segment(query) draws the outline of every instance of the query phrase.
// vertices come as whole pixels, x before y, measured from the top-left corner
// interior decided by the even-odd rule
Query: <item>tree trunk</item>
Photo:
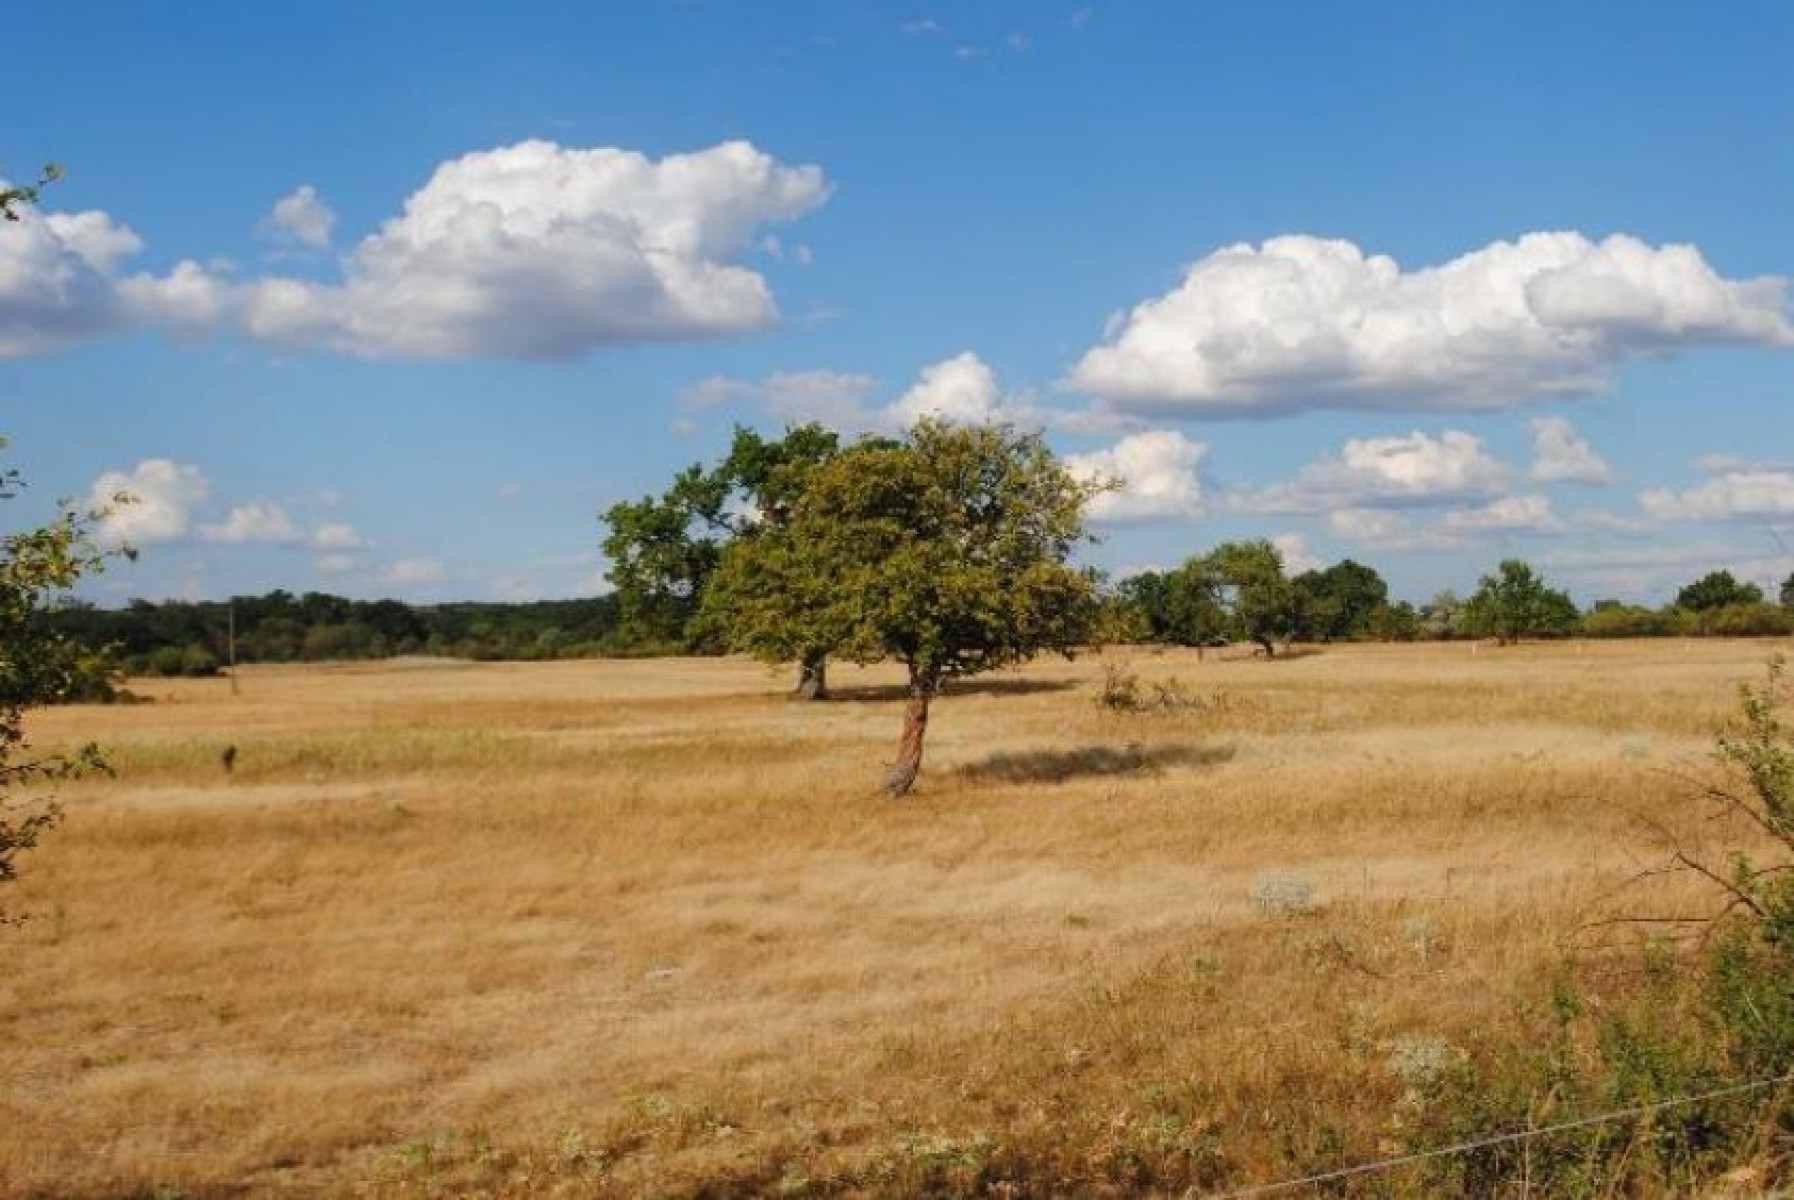
[[[792,694],[793,699],[808,701],[827,699],[826,669],[827,661],[827,652],[812,651],[805,653],[800,664],[800,679]]]
[[[938,687],[934,681],[917,677],[912,673],[905,713],[905,723],[896,760],[888,771],[882,790],[888,797],[897,798],[908,793],[919,774],[930,703]]]

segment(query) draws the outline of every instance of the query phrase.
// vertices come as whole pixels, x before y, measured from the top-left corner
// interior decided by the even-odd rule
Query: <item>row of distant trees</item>
[[[1505,642],[1531,637],[1770,636],[1794,633],[1794,573],[1772,600],[1756,585],[1718,569],[1682,587],[1673,603],[1657,609],[1603,599],[1584,612],[1534,566],[1521,560],[1502,561],[1466,596],[1444,591],[1422,605],[1394,599],[1376,569],[1348,559],[1324,568],[1290,573],[1279,550],[1266,540],[1227,542],[1169,571],[1138,573],[1104,589],[1097,635],[1107,640],[1202,646],[1251,641],[1270,654],[1291,642],[1393,641],[1492,638]],[[816,425],[794,427],[780,440],[739,428],[729,453],[712,465],[695,464],[676,477],[664,493],[614,505],[603,515],[622,644],[680,653],[710,653],[728,646],[727,623],[718,619],[721,595],[707,597],[732,545],[763,527],[783,524],[807,473],[843,452],[836,435]],[[814,690],[825,654],[812,649],[802,686]]]
[[[612,506],[603,516],[614,593],[589,599],[516,603],[478,602],[419,605],[280,590],[222,601],[133,601],[120,610],[69,602],[48,615],[58,632],[84,647],[111,647],[109,656],[91,658],[95,687],[103,692],[105,671],[164,676],[215,674],[233,654],[240,663],[292,663],[428,655],[484,660],[536,660],[652,654],[707,654],[732,648],[719,583],[739,599],[752,582],[718,573],[732,544],[790,522],[801,479],[843,451],[834,434],[814,425],[794,428],[777,440],[739,429],[729,453],[712,466],[695,465],[677,476],[664,494]],[[1661,608],[1601,599],[1585,612],[1526,561],[1504,560],[1466,595],[1444,590],[1422,605],[1393,598],[1378,570],[1350,559],[1291,574],[1275,545],[1254,540],[1223,543],[1171,570],[1142,572],[1100,589],[1093,639],[1205,647],[1234,642],[1256,643],[1267,655],[1290,643],[1555,637],[1778,636],[1794,633],[1794,573],[1771,598],[1757,585],[1718,569],[1690,582]],[[800,665],[799,690],[812,696],[824,688],[826,650],[820,644],[791,654]]]
[[[109,610],[82,604],[66,604],[47,615],[59,632],[81,645],[109,648],[109,666],[132,675],[201,676],[216,674],[232,655],[241,663],[292,663],[424,655],[486,660],[535,660],[629,654],[634,647],[620,639],[616,597],[522,603],[454,603],[420,606],[389,599],[367,602],[312,591],[297,596],[278,590],[259,596],[238,596],[226,601],[133,601],[123,609]]]
[[[1681,588],[1673,602],[1657,609],[1606,598],[1584,611],[1524,560],[1504,560],[1466,597],[1448,589],[1421,605],[1392,599],[1378,571],[1349,559],[1328,567],[1287,575],[1276,548],[1264,540],[1225,544],[1168,572],[1146,572],[1121,581],[1116,591],[1119,639],[1197,646],[1253,641],[1269,653],[1289,642],[1397,641],[1493,638],[1506,644],[1526,637],[1783,636],[1794,632],[1794,575],[1789,576],[1773,603],[1756,584],[1738,581],[1729,571],[1715,570]]]
[[[1420,606],[1392,598],[1377,570],[1349,559],[1321,569],[1288,574],[1275,547],[1264,541],[1226,543],[1170,571],[1137,573],[1106,590],[1095,632],[1103,640],[1203,647],[1253,641],[1270,653],[1290,643],[1544,637],[1773,636],[1794,634],[1794,575],[1772,603],[1758,586],[1716,570],[1682,588],[1673,603],[1653,608],[1604,599],[1585,612],[1524,562],[1504,562],[1466,598],[1446,590]],[[134,601],[120,610],[68,603],[48,615],[56,631],[77,644],[111,651],[88,657],[94,686],[103,690],[107,671],[148,676],[209,676],[224,668],[233,646],[240,663],[300,663],[423,655],[509,661],[719,652],[724,649],[715,618],[699,619],[709,570],[646,597],[623,592],[587,599],[522,603],[472,602],[416,606],[393,600],[359,601],[322,593],[277,591],[222,601]],[[808,690],[822,685],[824,655],[813,653],[800,682]]]

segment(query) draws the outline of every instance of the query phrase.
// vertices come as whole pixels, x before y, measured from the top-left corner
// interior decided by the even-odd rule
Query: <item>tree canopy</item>
[[[615,589],[625,636],[639,644],[677,649],[701,649],[705,626],[693,624],[707,584],[729,542],[757,525],[782,521],[804,468],[825,460],[838,449],[838,436],[814,423],[788,429],[783,439],[769,440],[752,430],[737,426],[729,454],[710,467],[695,463],[679,474],[663,494],[614,504],[600,517],[609,531],[601,546],[610,563],[607,576]]]
[[[1294,591],[1299,636],[1322,642],[1342,641],[1370,632],[1374,616],[1389,603],[1388,586],[1379,573],[1372,568],[1347,559],[1324,569],[1305,571],[1290,580]]]
[[[1477,590],[1465,604],[1463,612],[1463,628],[1474,636],[1494,636],[1504,646],[1529,636],[1560,636],[1574,631],[1580,614],[1567,593],[1550,587],[1531,565],[1521,560],[1511,559],[1500,562],[1495,573],[1482,576]]]
[[[929,703],[945,682],[1025,660],[1045,650],[1071,651],[1088,637],[1097,611],[1095,579],[1067,561],[1085,535],[1084,508],[1099,486],[1079,482],[1066,471],[1040,437],[1006,428],[922,423],[899,441],[864,441],[842,450],[794,479],[786,512],[729,543],[704,598],[707,622],[730,646],[772,662],[789,662],[818,647],[855,663],[896,660],[907,668],[909,697],[904,739],[885,789],[895,796],[908,791],[918,773]]]
[[[1267,539],[1222,543],[1201,560],[1217,582],[1222,605],[1230,615],[1233,635],[1258,644],[1268,657],[1274,655],[1276,642],[1290,639],[1297,625],[1297,599],[1295,590],[1285,575],[1281,552]]]
[[[1674,601],[1676,607],[1696,612],[1704,612],[1737,605],[1764,603],[1764,594],[1761,588],[1752,583],[1738,581],[1729,570],[1715,570],[1680,589]]]

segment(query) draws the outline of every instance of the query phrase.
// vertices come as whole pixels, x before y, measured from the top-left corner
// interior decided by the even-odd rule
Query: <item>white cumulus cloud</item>
[[[1530,421],[1534,459],[1532,478],[1539,482],[1565,482],[1589,484],[1604,484],[1612,482],[1614,477],[1611,467],[1586,441],[1578,437],[1574,426],[1566,419],[1558,417],[1542,417]]]
[[[142,247],[136,234],[100,212],[42,214],[29,206],[19,213],[19,220],[0,223],[0,359],[42,352],[122,328],[128,318],[111,278],[119,264]]]
[[[1794,517],[1794,467],[1777,464],[1753,464],[1736,460],[1707,460],[1709,465],[1719,467],[1713,479],[1681,492],[1665,489],[1645,491],[1640,497],[1641,506],[1651,517],[1664,521],[1711,521],[1780,519]]]
[[[1419,431],[1406,435],[1348,440],[1338,455],[1328,456],[1301,469],[1294,480],[1236,498],[1235,505],[1249,510],[1305,512],[1357,508],[1441,505],[1459,501],[1489,498],[1502,491],[1509,475],[1505,467],[1486,452],[1480,439],[1463,431],[1447,431],[1437,437]]]
[[[1274,548],[1279,552],[1286,572],[1292,575],[1320,569],[1323,561],[1312,553],[1303,534],[1296,532],[1287,532],[1270,538]]]
[[[1065,456],[1065,468],[1082,481],[1117,480],[1120,488],[1097,495],[1089,506],[1092,519],[1108,521],[1141,521],[1195,517],[1204,510],[1200,471],[1209,448],[1174,431],[1150,431],[1125,437],[1113,446],[1092,452]]]
[[[211,488],[199,467],[181,464],[165,458],[142,460],[129,472],[110,471],[99,476],[90,489],[90,503],[97,508],[110,505],[121,492],[130,496],[131,502],[113,507],[100,532],[109,541],[143,545],[176,540],[188,534],[193,510],[207,499]]]
[[[321,282],[274,276],[243,280],[185,261],[167,275],[119,276],[120,263],[142,247],[138,237],[102,213],[27,214],[0,232],[0,358],[37,352],[135,325],[161,327],[183,337],[228,330],[285,347],[334,350],[368,357],[568,359],[611,345],[727,335],[763,327],[778,313],[766,277],[740,264],[762,226],[796,219],[825,201],[831,188],[819,167],[782,165],[745,141],[658,159],[616,148],[576,149],[537,139],[444,162],[396,215],[344,256],[341,281]],[[329,209],[303,187],[277,204],[271,224],[307,245],[329,236]]]
[[[1124,410],[1150,414],[1265,416],[1320,408],[1440,411],[1495,409],[1543,397],[1598,391],[1610,367],[1632,356],[1714,343],[1794,344],[1783,277],[1729,280],[1718,275],[1693,245],[1652,246],[1623,233],[1595,242],[1576,232],[1530,233],[1513,242],[1497,242],[1439,266],[1405,272],[1391,257],[1367,254],[1351,242],[1293,235],[1224,248],[1190,266],[1178,287],[1115,318],[1103,343],[1087,351],[1064,382]]]
[[[999,419],[1005,398],[994,371],[974,353],[968,351],[924,368],[918,381],[888,408],[887,413],[893,425],[908,426],[926,417],[961,424],[984,424]]]
[[[249,287],[244,299],[246,325],[256,337],[383,357],[565,359],[611,344],[720,335],[762,327],[777,315],[765,277],[732,261],[749,250],[760,225],[794,219],[825,201],[830,188],[820,168],[783,166],[750,144],[740,141],[658,160],[621,149],[571,149],[538,139],[445,162],[395,217],[350,253],[341,285],[271,279]]]
[[[1375,546],[1385,546],[1404,542],[1412,536],[1411,523],[1406,514],[1395,510],[1346,508],[1332,510],[1327,513],[1327,525],[1336,535],[1354,542]]]
[[[1479,507],[1452,510],[1440,521],[1440,532],[1449,536],[1494,532],[1527,533],[1555,533],[1563,531],[1564,523],[1556,514],[1548,498],[1540,495],[1505,496]]]
[[[276,202],[266,220],[266,225],[277,238],[320,250],[329,244],[336,221],[336,215],[311,184],[299,187]]]
[[[224,522],[199,526],[199,534],[203,541],[230,544],[289,544],[299,540],[300,535],[289,515],[281,505],[270,501],[254,501],[231,508]]]

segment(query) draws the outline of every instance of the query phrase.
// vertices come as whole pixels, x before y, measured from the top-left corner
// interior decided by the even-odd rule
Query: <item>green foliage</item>
[[[1410,603],[1399,601],[1393,604],[1382,604],[1373,608],[1365,615],[1360,629],[1361,635],[1375,641],[1394,642],[1416,641],[1422,634],[1422,621],[1420,615]]]
[[[1680,589],[1675,600],[1676,607],[1697,612],[1702,612],[1737,605],[1754,605],[1764,602],[1764,594],[1756,584],[1737,581],[1728,570],[1716,570]]]
[[[678,475],[664,494],[612,505],[601,518],[609,531],[601,546],[611,565],[608,572],[620,605],[623,637],[629,641],[706,647],[710,627],[694,623],[707,585],[729,542],[762,526],[782,523],[800,487],[805,471],[836,453],[839,438],[817,424],[790,427],[782,439],[769,441],[751,430],[737,426],[729,454],[713,467],[694,464]]]
[[[1595,638],[1630,638],[1664,636],[1675,633],[1675,621],[1670,613],[1611,600],[1599,601],[1582,619],[1581,631],[1584,636]]]
[[[1374,569],[1347,559],[1324,569],[1304,572],[1290,580],[1296,598],[1297,636],[1307,640],[1325,642],[1343,641],[1372,636],[1371,625],[1373,615],[1389,609],[1388,585]]]
[[[1220,596],[1220,581],[1201,559],[1193,558],[1180,567],[1162,573],[1149,570],[1123,580],[1118,588],[1119,599],[1137,613],[1137,622],[1146,628],[1146,640],[1176,646],[1211,646],[1227,640],[1227,614]]]
[[[1464,601],[1454,592],[1448,589],[1439,592],[1418,611],[1419,632],[1422,637],[1435,640],[1448,640],[1464,635]]]
[[[21,211],[26,207],[38,203],[42,188],[60,180],[65,173],[64,168],[52,162],[42,168],[34,184],[0,186],[0,217],[8,221],[21,221]]]
[[[705,598],[706,619],[730,646],[772,662],[791,662],[817,646],[856,663],[894,659],[908,665],[912,680],[931,691],[947,678],[971,675],[1027,659],[1044,650],[1069,650],[1088,639],[1097,610],[1094,579],[1066,564],[1071,551],[1084,536],[1083,509],[1093,489],[1071,478],[1039,437],[1004,428],[962,427],[923,422],[903,442],[861,441],[808,470],[791,492],[787,513],[730,543]]]
[[[195,644],[184,647],[161,647],[147,656],[140,668],[142,674],[170,678],[181,677],[202,678],[215,676],[220,673],[221,664],[217,656],[206,647]]]
[[[1739,781],[1739,786],[1719,789],[1717,793],[1728,806],[1744,813],[1776,840],[1789,861],[1794,863],[1794,738],[1781,717],[1788,700],[1785,659],[1779,654],[1770,659],[1764,684],[1740,686],[1739,715],[1731,728],[1717,739],[1716,756],[1721,765]],[[1774,892],[1789,890],[1780,885],[1780,875],[1761,868],[1748,873],[1746,888],[1769,908]]]
[[[1122,581],[1117,591],[1122,600],[1136,611],[1147,632],[1147,640],[1174,645],[1205,646],[1227,641],[1230,617],[1222,605],[1219,579],[1202,559],[1191,559],[1180,567],[1165,573],[1145,572]]]
[[[45,619],[47,611],[81,578],[101,570],[111,555],[97,546],[92,533],[103,513],[65,509],[44,527],[5,535],[0,541],[0,883],[16,877],[16,855],[32,848],[61,815],[53,800],[40,796],[17,797],[21,787],[74,777],[105,767],[96,747],[89,746],[71,755],[30,756],[23,725],[27,710],[63,700],[80,687],[91,686],[93,652],[65,636]],[[11,498],[20,482],[16,470],[0,474],[0,498]]]
[[[1545,1137],[1491,1145],[1434,1160],[1430,1184],[1440,1192],[1506,1195],[1518,1189],[1546,1195],[1700,1194],[1716,1177],[1742,1167],[1756,1186],[1784,1185],[1794,1141],[1794,1092],[1782,1080],[1794,1067],[1794,735],[1785,718],[1788,695],[1784,661],[1775,657],[1762,684],[1742,686],[1736,719],[1715,741],[1719,776],[1702,795],[1763,836],[1719,861],[1676,848],[1671,867],[1698,874],[1716,889],[1716,913],[1694,951],[1651,943],[1635,976],[1616,989],[1613,959],[1604,959],[1599,974],[1610,981],[1599,997],[1589,997],[1560,982],[1549,1008],[1532,1016],[1533,1034],[1523,1046],[1492,1045],[1445,1079],[1408,1115],[1408,1148],[1423,1151],[1557,1123],[1574,1126]]]
[[[228,654],[229,631],[234,624],[239,663],[274,663],[382,658],[399,655],[426,654],[482,660],[531,660],[572,658],[621,653],[680,653],[683,645],[622,638],[616,597],[515,603],[467,602],[414,606],[388,599],[368,603],[316,592],[299,597],[279,590],[260,596],[239,596],[226,601],[134,601],[122,610],[102,610],[79,604],[59,605],[45,619],[70,640],[87,645],[116,647],[118,665],[131,674],[166,676],[215,674]]]
[[[1512,644],[1525,637],[1562,636],[1574,631],[1580,619],[1578,611],[1568,595],[1547,585],[1533,567],[1520,560],[1509,559],[1500,563],[1495,574],[1482,576],[1477,591],[1464,606],[1463,631],[1473,636],[1495,636],[1502,645]]]
[[[1794,632],[1794,614],[1779,606],[1759,601],[1729,605],[1699,613],[1699,632],[1715,637],[1728,637],[1785,636]]]
[[[1201,560],[1204,569],[1217,581],[1221,607],[1228,613],[1230,634],[1258,643],[1268,656],[1274,654],[1276,641],[1292,638],[1298,623],[1298,593],[1284,574],[1281,553],[1266,539],[1244,542],[1228,542],[1217,547]]]
[[[1132,645],[1154,640],[1152,623],[1146,610],[1118,589],[1101,596],[1092,640],[1100,645]]]

